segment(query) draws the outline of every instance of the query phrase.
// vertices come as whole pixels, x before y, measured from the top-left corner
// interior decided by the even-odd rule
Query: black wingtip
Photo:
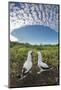
[[[43,69],[51,69],[48,67],[40,67]]]
[[[21,76],[19,75],[15,76],[18,78],[21,78]]]
[[[42,69],[47,70],[51,70],[54,69],[50,67],[44,68],[46,67],[41,67]]]

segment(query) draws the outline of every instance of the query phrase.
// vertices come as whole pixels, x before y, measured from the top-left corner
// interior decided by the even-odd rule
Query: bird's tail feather
[[[20,80],[21,80],[27,77],[27,75],[23,75],[25,76],[21,76]]]
[[[53,68],[50,68],[51,71]]]
[[[49,68],[45,70],[49,71],[47,70],[52,70],[54,68]]]

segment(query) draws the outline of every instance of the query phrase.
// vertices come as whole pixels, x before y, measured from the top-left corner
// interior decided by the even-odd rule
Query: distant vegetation
[[[27,54],[29,50],[33,50],[33,65],[37,65],[37,52],[38,50],[41,51],[43,59],[43,61],[47,63],[49,66],[54,68],[54,70],[58,70],[58,63],[59,65],[58,61],[58,57],[59,57],[58,53],[59,49],[58,51],[58,45],[31,45],[27,43],[25,45],[24,43],[10,42],[10,76],[14,78],[18,75],[22,73],[21,72],[23,64],[27,58]],[[37,70],[32,71],[34,72]]]

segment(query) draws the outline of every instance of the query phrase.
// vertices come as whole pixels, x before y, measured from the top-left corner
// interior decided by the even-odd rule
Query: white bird
[[[40,70],[40,71],[36,73],[39,74],[44,71],[51,69],[50,67],[49,69],[49,67],[46,63],[42,62],[42,55],[40,51],[37,52],[38,56],[38,66]]]
[[[24,64],[22,70],[21,79],[25,78],[28,74],[29,73],[31,72],[32,66],[32,51],[29,51],[28,54],[27,59]]]

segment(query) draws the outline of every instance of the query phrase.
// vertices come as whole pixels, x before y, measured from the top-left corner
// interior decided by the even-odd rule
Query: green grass
[[[29,50],[33,50],[33,67],[32,71],[33,69],[33,74],[37,72],[38,68],[37,70],[37,61],[38,57],[37,56],[37,52],[38,50],[41,51],[43,59],[43,61],[47,63],[49,66],[54,68],[54,71],[55,69],[58,73],[57,69],[58,71],[58,63],[59,65],[58,60],[59,62],[58,57],[58,45],[31,45],[27,43],[26,44],[20,43],[22,44],[14,42],[10,42],[10,76],[13,78],[17,78],[15,77],[19,74],[21,74],[21,72],[23,64],[27,58],[27,55]],[[50,81],[51,84],[52,80],[49,76],[48,79],[49,77],[48,81],[48,83],[50,79],[51,83]]]

